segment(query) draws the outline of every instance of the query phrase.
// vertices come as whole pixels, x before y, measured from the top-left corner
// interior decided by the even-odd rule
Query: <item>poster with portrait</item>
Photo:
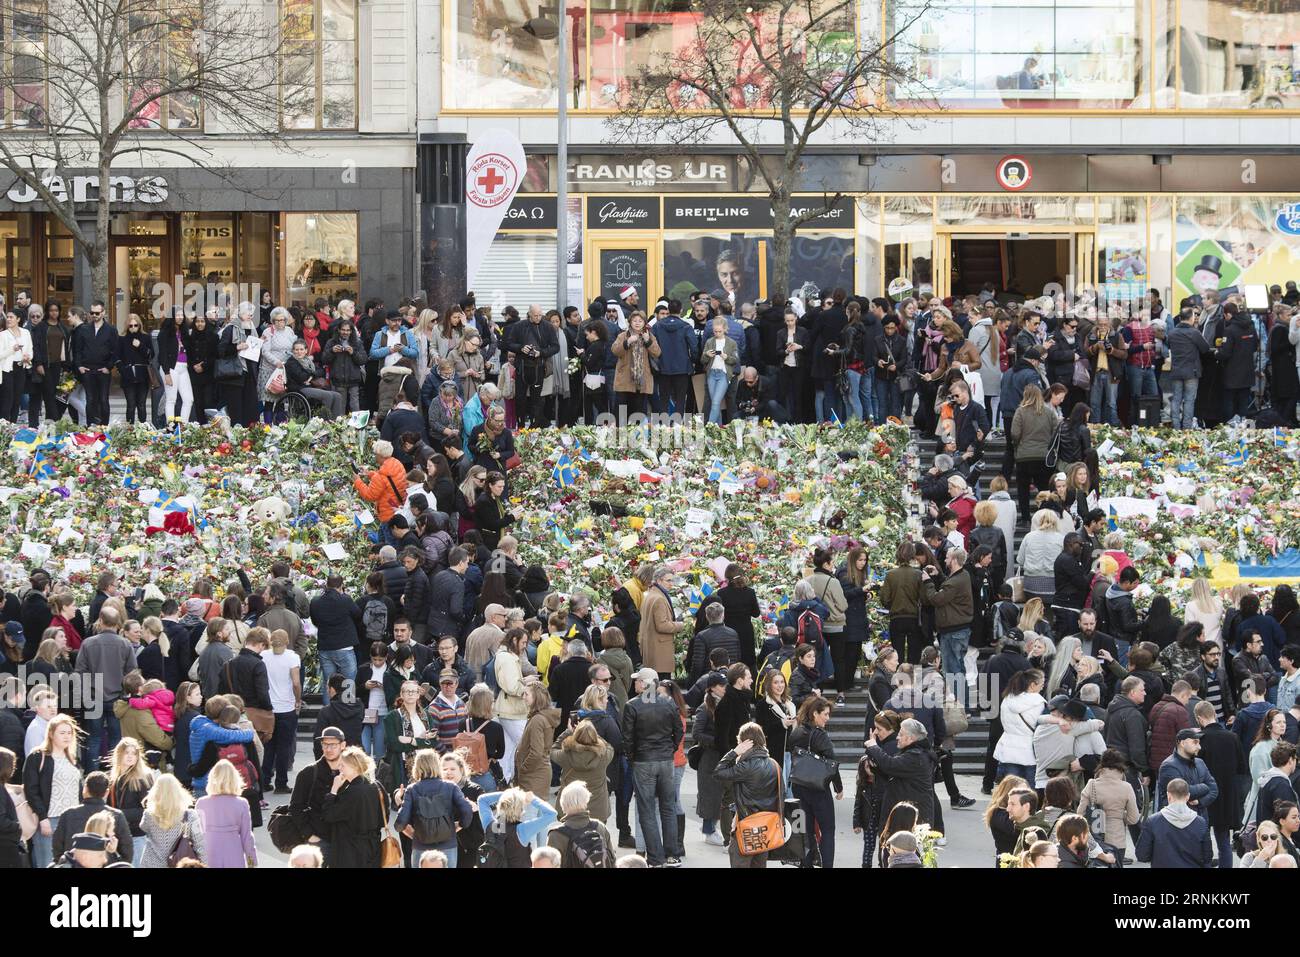
[[[1275,196],[1190,196],[1177,199],[1175,288],[1176,300],[1215,289],[1223,293],[1240,291],[1248,285],[1281,285],[1300,274],[1300,202],[1295,197]]]
[[[772,287],[770,279],[776,273],[770,238],[738,233],[668,238],[664,243],[664,287],[667,297],[687,302],[692,292],[700,290],[729,300],[734,306],[767,298]],[[792,243],[789,282],[785,287],[788,295],[800,292],[808,299],[812,291],[827,290],[840,286],[852,291],[854,275],[854,246],[852,236],[801,234]]]

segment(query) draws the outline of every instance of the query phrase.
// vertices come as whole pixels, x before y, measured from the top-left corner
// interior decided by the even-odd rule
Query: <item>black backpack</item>
[[[505,846],[505,841],[508,833],[506,829],[490,826],[485,829],[483,842],[479,850],[477,867],[482,868],[509,868]]]
[[[570,839],[562,858],[561,868],[606,868],[610,866],[611,852],[595,822],[589,822],[585,828],[573,829],[563,825],[560,830]]]
[[[364,608],[362,612],[362,621],[367,643],[386,642],[388,633],[388,617],[386,605],[381,601],[370,601]]]
[[[456,838],[455,821],[446,812],[445,804],[431,795],[416,792],[409,796],[414,799],[412,821],[415,840],[423,845],[436,847],[450,842]]]

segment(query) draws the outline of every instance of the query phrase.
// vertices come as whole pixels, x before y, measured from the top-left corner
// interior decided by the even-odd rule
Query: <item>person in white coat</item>
[[[17,422],[20,409],[21,396],[26,392],[27,378],[33,358],[33,345],[29,331],[21,326],[18,315],[11,310],[5,313],[5,327],[0,332],[0,417],[12,422]]]
[[[1017,775],[1032,783],[1036,778],[1034,736],[1039,717],[1043,714],[1046,702],[1041,693],[1045,682],[1044,673],[1033,668],[1013,674],[1010,680],[1000,706],[1000,717],[1003,733],[994,750],[998,780],[1008,775]]]

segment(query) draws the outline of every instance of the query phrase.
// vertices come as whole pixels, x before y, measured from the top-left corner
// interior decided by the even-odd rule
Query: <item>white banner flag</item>
[[[468,156],[465,189],[467,215],[466,224],[467,289],[473,290],[478,272],[503,218],[521,184],[526,168],[524,149],[515,133],[502,129],[491,129],[484,132],[473,145]]]

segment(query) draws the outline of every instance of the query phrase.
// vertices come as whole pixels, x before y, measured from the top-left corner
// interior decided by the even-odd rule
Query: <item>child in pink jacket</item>
[[[174,705],[175,697],[173,692],[163,687],[158,687],[154,690],[145,692],[150,685],[160,685],[154,680],[143,687],[141,696],[128,699],[129,706],[138,710],[150,710],[161,729],[169,734],[174,731],[175,724]]]

